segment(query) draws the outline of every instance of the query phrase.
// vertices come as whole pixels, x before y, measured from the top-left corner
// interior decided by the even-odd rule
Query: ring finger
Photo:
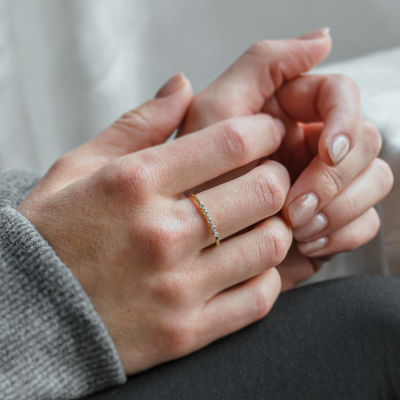
[[[215,240],[211,231],[211,225],[216,227],[220,240],[228,237],[280,211],[283,205],[290,186],[290,180],[287,170],[277,162],[268,160],[263,162],[257,167],[245,175],[241,177],[197,194],[198,198],[204,205],[204,212],[190,200],[186,199],[179,202],[181,207],[185,208],[183,212],[186,218],[189,234],[202,249],[212,244]]]
[[[216,294],[228,288],[252,278],[257,275],[280,264],[285,258],[292,243],[292,231],[280,216],[274,216],[263,221],[258,224],[251,230],[238,236],[231,238],[226,241],[218,248],[211,247],[205,250],[200,256],[195,266],[196,270],[201,272],[197,277],[203,292],[205,296],[212,297]]]

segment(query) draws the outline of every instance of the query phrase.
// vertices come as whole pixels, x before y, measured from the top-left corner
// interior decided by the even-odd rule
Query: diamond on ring
[[[196,195],[192,194],[190,194],[190,198],[194,199],[200,208],[208,223],[215,239],[215,243],[217,247],[220,243],[219,236],[219,234],[215,225],[213,225],[213,221],[209,214],[209,212],[205,209],[205,205],[200,201]]]

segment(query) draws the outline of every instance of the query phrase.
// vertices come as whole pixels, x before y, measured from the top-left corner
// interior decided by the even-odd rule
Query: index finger
[[[276,41],[260,41],[252,46],[226,71],[215,81],[195,97],[180,134],[184,134],[193,132],[215,123],[232,117],[252,115],[260,111],[264,103],[284,82],[310,70],[327,56],[331,47],[331,41],[328,29],[324,28],[313,32],[306,37]]]
[[[306,123],[317,122],[325,122],[318,146],[319,155],[326,165],[331,166],[338,165],[354,147],[360,136],[362,122],[360,108],[360,95],[357,85],[349,78],[339,75],[307,75],[296,78],[282,86],[276,93],[276,97],[280,105],[287,115],[297,121]]]

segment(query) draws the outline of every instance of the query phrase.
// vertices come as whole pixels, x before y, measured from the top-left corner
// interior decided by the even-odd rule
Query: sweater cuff
[[[0,375],[0,392],[3,399],[69,399],[78,398],[110,386],[124,383],[126,379],[124,371],[116,350],[106,329],[80,284],[30,222],[14,209],[39,179],[36,173],[32,175],[21,185],[21,174],[18,180],[20,186],[11,184],[9,179],[4,180],[3,173],[0,177]]]

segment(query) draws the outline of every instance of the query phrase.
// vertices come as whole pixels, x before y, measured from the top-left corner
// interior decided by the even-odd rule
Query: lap
[[[189,356],[159,366],[131,377],[125,385],[87,397],[93,400],[130,399],[137,398],[143,400],[168,399],[231,399],[326,399],[396,399],[400,394],[400,280],[386,277],[360,276],[333,280],[303,287],[282,294],[266,318],[236,333],[224,338]]]

